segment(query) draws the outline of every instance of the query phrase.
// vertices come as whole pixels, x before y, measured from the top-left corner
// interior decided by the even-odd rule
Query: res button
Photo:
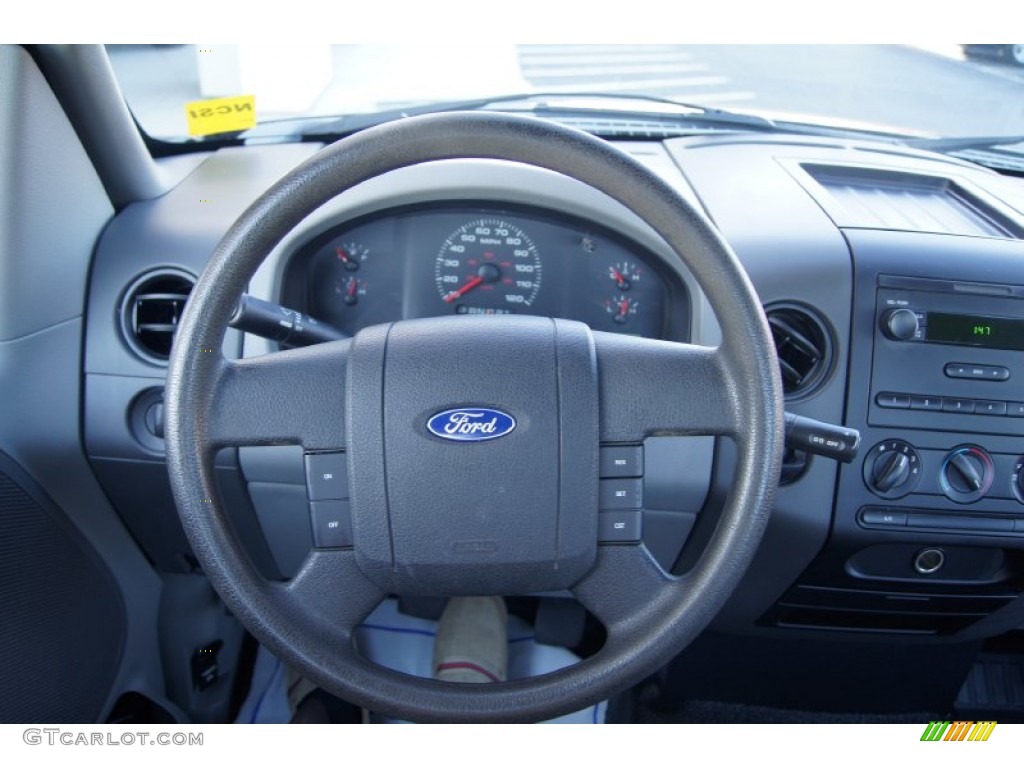
[[[613,446],[600,448],[600,478],[637,478],[643,476],[643,446]]]

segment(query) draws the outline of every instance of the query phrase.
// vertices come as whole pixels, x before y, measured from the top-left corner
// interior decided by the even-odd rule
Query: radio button
[[[910,396],[902,393],[882,392],[876,396],[876,402],[880,407],[887,408],[907,409],[911,407]]]
[[[1009,370],[1004,367],[951,362],[945,365],[944,371],[946,376],[951,378],[1002,381],[1008,380],[1010,376]]]
[[[944,370],[946,376],[952,378],[972,378],[969,365],[958,363],[947,363]]]
[[[1005,381],[1010,378],[1010,372],[1007,368],[1000,366],[984,366],[985,374],[984,378],[988,380]]]
[[[943,406],[943,399],[939,397],[915,395],[911,395],[910,404],[911,409],[918,410],[941,410]]]
[[[973,399],[959,398],[944,398],[943,403],[942,410],[947,412],[970,413],[975,413],[975,402]]]
[[[1007,415],[1013,417],[1024,418],[1024,403],[1020,402],[1007,402]]]
[[[1007,410],[1007,404],[1002,401],[980,400],[975,400],[975,414],[1000,416],[1006,414]]]

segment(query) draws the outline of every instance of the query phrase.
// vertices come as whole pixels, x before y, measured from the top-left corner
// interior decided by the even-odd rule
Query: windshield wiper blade
[[[973,149],[987,149],[1024,143],[1024,135],[1011,135],[1007,136],[985,136],[913,139],[902,141],[904,145],[913,148],[942,153],[956,152]]]
[[[407,117],[444,112],[481,110],[523,103],[522,111],[534,114],[548,114],[574,112],[597,114],[610,111],[605,107],[558,104],[558,100],[620,100],[672,106],[673,112],[652,112],[649,116],[666,117],[686,121],[771,130],[776,126],[770,119],[660,97],[631,94],[574,91],[570,92],[547,92],[528,92],[453,101],[413,105],[370,113],[349,115],[330,119],[302,131],[303,138],[310,139],[341,136],[383,123]]]

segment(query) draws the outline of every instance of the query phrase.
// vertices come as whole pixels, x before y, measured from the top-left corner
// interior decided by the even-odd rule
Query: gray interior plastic
[[[162,583],[127,532],[96,481],[82,451],[80,379],[84,299],[92,249],[112,210],[95,172],[43,77],[21,47],[0,45],[0,102],[21,104],[21,109],[0,111],[0,216],[0,252],[0,367],[4,400],[0,413],[0,450],[16,461],[47,492],[69,522],[109,568],[124,604],[126,621],[123,650],[117,664],[116,675],[95,718],[103,719],[121,691],[136,690],[158,700],[163,696],[164,680],[159,657],[156,613]],[[65,600],[67,584],[58,597]]]

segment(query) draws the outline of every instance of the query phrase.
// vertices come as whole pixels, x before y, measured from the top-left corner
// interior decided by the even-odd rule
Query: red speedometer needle
[[[484,282],[483,277],[477,276],[472,278],[460,288],[449,293],[444,299],[445,303],[450,303],[454,301],[477,286]]]
[[[611,271],[613,277],[620,285],[625,283],[626,281],[623,275],[616,269],[612,266]]]
[[[630,304],[628,299],[623,299],[619,304],[619,316],[624,317],[628,312]]]
[[[340,248],[336,247],[336,253],[339,259],[344,263],[349,263],[350,259],[346,253]]]
[[[350,281],[347,288],[347,296],[351,297],[355,296],[358,286],[357,282],[354,277]]]

